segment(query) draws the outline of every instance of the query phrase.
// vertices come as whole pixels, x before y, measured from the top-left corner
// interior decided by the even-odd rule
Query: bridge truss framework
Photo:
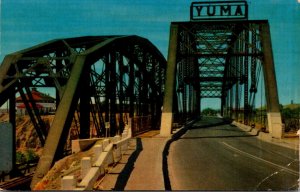
[[[234,119],[238,119],[240,109],[243,108],[243,120],[244,124],[248,125],[250,120],[260,75],[260,71],[263,71],[268,122],[268,128],[273,137],[281,138],[282,134],[281,114],[280,114],[276,80],[274,66],[269,25],[267,20],[243,21],[205,21],[175,22],[171,23],[166,82],[166,85],[161,126],[161,135],[170,135],[173,123],[185,122],[196,117],[200,117],[201,99],[206,98],[220,98],[221,102],[221,112],[223,116],[228,116]]]
[[[78,126],[78,137],[82,139],[90,138],[90,131],[93,126],[96,130],[97,137],[114,136],[122,131],[129,118],[144,117],[150,118],[149,126],[159,128],[165,77],[166,61],[158,49],[146,39],[136,36],[93,36],[89,37],[83,37],[53,40],[22,51],[17,52],[6,56],[0,68],[0,106],[9,101],[9,121],[16,130],[16,93],[20,94],[39,138],[40,142],[43,147],[43,152],[41,156],[31,184],[32,187],[44,177],[55,161],[63,157],[67,139],[72,123]],[[31,87],[52,87],[56,92],[56,103],[57,107],[54,119],[48,131],[36,103],[31,94]],[[106,132],[106,122],[109,122],[109,133]]]

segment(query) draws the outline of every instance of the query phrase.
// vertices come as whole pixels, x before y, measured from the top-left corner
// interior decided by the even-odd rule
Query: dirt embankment
[[[37,133],[31,120],[28,115],[16,116],[16,137],[17,163],[25,163],[28,158],[28,154],[36,156],[40,156],[42,153],[42,146]],[[56,190],[60,189],[60,178],[64,175],[71,174],[77,175],[78,179],[80,179],[80,161],[82,157],[87,156],[92,156],[92,152],[90,149],[89,151],[71,155],[64,158],[56,162],[54,166],[43,179],[36,187],[36,189],[45,190]],[[74,121],[71,126],[70,133],[67,141],[67,145],[70,146],[71,139],[77,139],[78,135],[78,131],[76,127]],[[54,115],[43,115],[41,117],[45,124],[47,132],[54,118]],[[9,115],[6,113],[0,113],[0,122],[9,122]]]
[[[82,180],[81,175],[81,171],[80,167],[81,159],[84,157],[90,157],[94,158],[93,148],[89,150],[84,152],[82,152],[76,153],[65,157],[62,159],[56,162],[49,172],[48,172],[40,182],[38,182],[33,190],[60,190],[61,188],[61,179],[63,176],[70,175],[74,175],[77,180],[78,183]]]
[[[21,116],[17,116],[16,119],[16,144],[17,152],[19,152],[23,153],[29,150],[31,150],[37,154],[38,155],[42,154],[41,153],[42,149],[41,143],[39,139],[36,131],[33,125],[29,116],[27,115],[23,115]],[[50,127],[49,126],[53,120],[54,116],[52,115],[46,115],[41,117],[46,125],[46,129]],[[1,114],[0,115],[0,122],[10,121],[9,120],[9,116],[7,113],[3,113]]]

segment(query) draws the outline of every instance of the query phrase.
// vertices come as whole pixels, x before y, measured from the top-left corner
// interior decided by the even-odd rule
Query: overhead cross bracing
[[[44,149],[32,182],[32,187],[44,176],[52,166],[53,162],[63,156],[70,127],[73,122],[77,125],[79,138],[90,138],[90,129],[95,129],[97,137],[112,136],[121,133],[129,118],[134,122],[141,118],[138,122],[132,124],[136,132],[141,121],[147,128],[159,128],[166,66],[166,60],[156,47],[146,39],[136,36],[90,36],[53,40],[6,56],[0,68],[0,106],[9,101],[10,121],[15,128],[16,124],[15,103],[16,93],[20,94],[42,145]],[[32,87],[52,87],[56,93],[56,102],[57,108],[54,119],[49,130],[47,130],[41,116],[34,99],[30,97]],[[106,127],[109,122],[108,133]]]
[[[261,59],[262,53],[260,41],[252,41],[251,39],[245,40],[253,35],[255,39],[259,40],[259,25],[254,22],[186,22],[184,23],[177,23],[180,31],[179,33],[180,49],[179,47],[178,57],[187,58],[193,58],[198,65],[199,71],[199,75],[201,98],[207,98],[222,97],[222,93],[232,86],[232,83],[242,79],[246,74],[241,72],[237,66],[236,61],[237,59],[242,60],[245,62],[246,58]],[[209,89],[207,89],[207,82],[209,82]],[[227,65],[229,69],[225,70]]]

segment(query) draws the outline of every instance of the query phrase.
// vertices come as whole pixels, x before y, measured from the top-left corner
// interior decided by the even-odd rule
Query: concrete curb
[[[246,125],[233,121],[232,124],[241,129],[244,131],[248,132],[252,135],[257,136],[257,138],[270,143],[278,145],[284,147],[299,151],[299,141],[297,142],[289,142],[288,139],[283,139],[285,138],[280,139],[274,138],[270,135],[272,134],[262,132],[256,129]]]
[[[185,134],[188,129],[193,123],[197,121],[198,120],[194,120],[189,122],[188,123],[177,130],[173,133],[172,134],[166,142],[165,146],[163,150],[162,157],[162,167],[164,182],[165,190],[169,191],[173,190],[171,188],[170,178],[169,180],[168,164],[168,160],[167,158],[169,153],[169,149],[172,142],[178,140],[181,136]]]

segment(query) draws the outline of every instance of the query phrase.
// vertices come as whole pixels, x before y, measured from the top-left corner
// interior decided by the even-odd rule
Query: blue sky
[[[90,35],[111,35],[115,34],[128,35],[134,34],[147,38],[166,56],[168,47],[169,35],[169,28],[172,21],[189,21],[189,6],[192,1],[184,0],[72,0],[0,0],[1,4],[1,46],[0,61],[2,61],[5,55],[52,39]],[[295,103],[300,103],[300,40],[299,36],[300,32],[300,3],[296,0],[248,0],[249,8],[249,19],[268,19],[270,23],[273,48],[280,102],[284,104],[289,104],[293,99]]]

